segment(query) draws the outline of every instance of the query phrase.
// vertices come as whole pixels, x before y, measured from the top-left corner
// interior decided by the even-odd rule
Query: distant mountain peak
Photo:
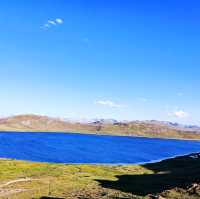
[[[133,121],[121,121],[113,119],[77,119],[65,118],[51,117],[39,115],[31,114],[25,114],[21,115],[17,115],[3,118],[0,119],[0,131],[45,131],[76,132],[83,132],[103,134],[128,135],[154,137],[184,138],[187,139],[199,137],[200,135],[200,127],[193,125],[184,125],[176,123],[165,121],[149,120],[141,121],[137,120]]]

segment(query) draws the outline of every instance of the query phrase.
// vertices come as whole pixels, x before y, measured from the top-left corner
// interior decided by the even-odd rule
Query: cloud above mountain
[[[123,108],[127,106],[125,105],[119,104],[109,100],[99,100],[95,102],[95,104],[109,107],[114,108]]]
[[[43,28],[48,29],[46,28],[50,28],[54,26],[60,25],[64,23],[64,20],[60,18],[55,18],[57,19],[49,20],[43,25]]]
[[[181,118],[185,118],[189,117],[189,114],[186,112],[182,110],[177,110],[171,113],[169,113],[169,115],[174,117]]]

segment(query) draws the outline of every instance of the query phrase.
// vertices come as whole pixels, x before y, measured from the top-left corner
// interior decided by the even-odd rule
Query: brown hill
[[[44,116],[34,115],[17,115],[19,116],[14,116],[0,119],[0,131],[16,131],[51,132],[76,132],[100,134],[121,135],[135,136],[154,137],[168,138],[191,139],[200,139],[200,133],[196,131],[177,129],[167,124],[160,122],[151,121],[145,122],[147,121],[119,122],[116,121],[112,122],[105,122],[102,120],[88,123],[72,122],[66,121],[61,119]]]

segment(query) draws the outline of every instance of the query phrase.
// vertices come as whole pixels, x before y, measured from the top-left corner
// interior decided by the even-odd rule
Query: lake
[[[0,158],[9,158],[13,159],[34,161],[41,162],[64,163],[76,163],[119,164],[123,164],[140,163],[156,161],[167,158],[196,152],[200,152],[200,142],[198,141],[177,140],[171,139],[145,138],[139,137],[109,136],[68,133],[34,133],[4,132],[0,132]]]

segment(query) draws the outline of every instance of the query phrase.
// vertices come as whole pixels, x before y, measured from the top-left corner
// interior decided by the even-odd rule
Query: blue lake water
[[[133,137],[111,136],[103,136],[82,134],[64,133],[28,133],[6,132],[0,132],[0,158],[8,158],[22,160],[26,160],[42,162],[65,163],[93,163],[120,164],[141,163],[161,160],[167,158],[196,152],[200,152],[200,141],[194,141],[178,140],[168,139],[145,138]]]

